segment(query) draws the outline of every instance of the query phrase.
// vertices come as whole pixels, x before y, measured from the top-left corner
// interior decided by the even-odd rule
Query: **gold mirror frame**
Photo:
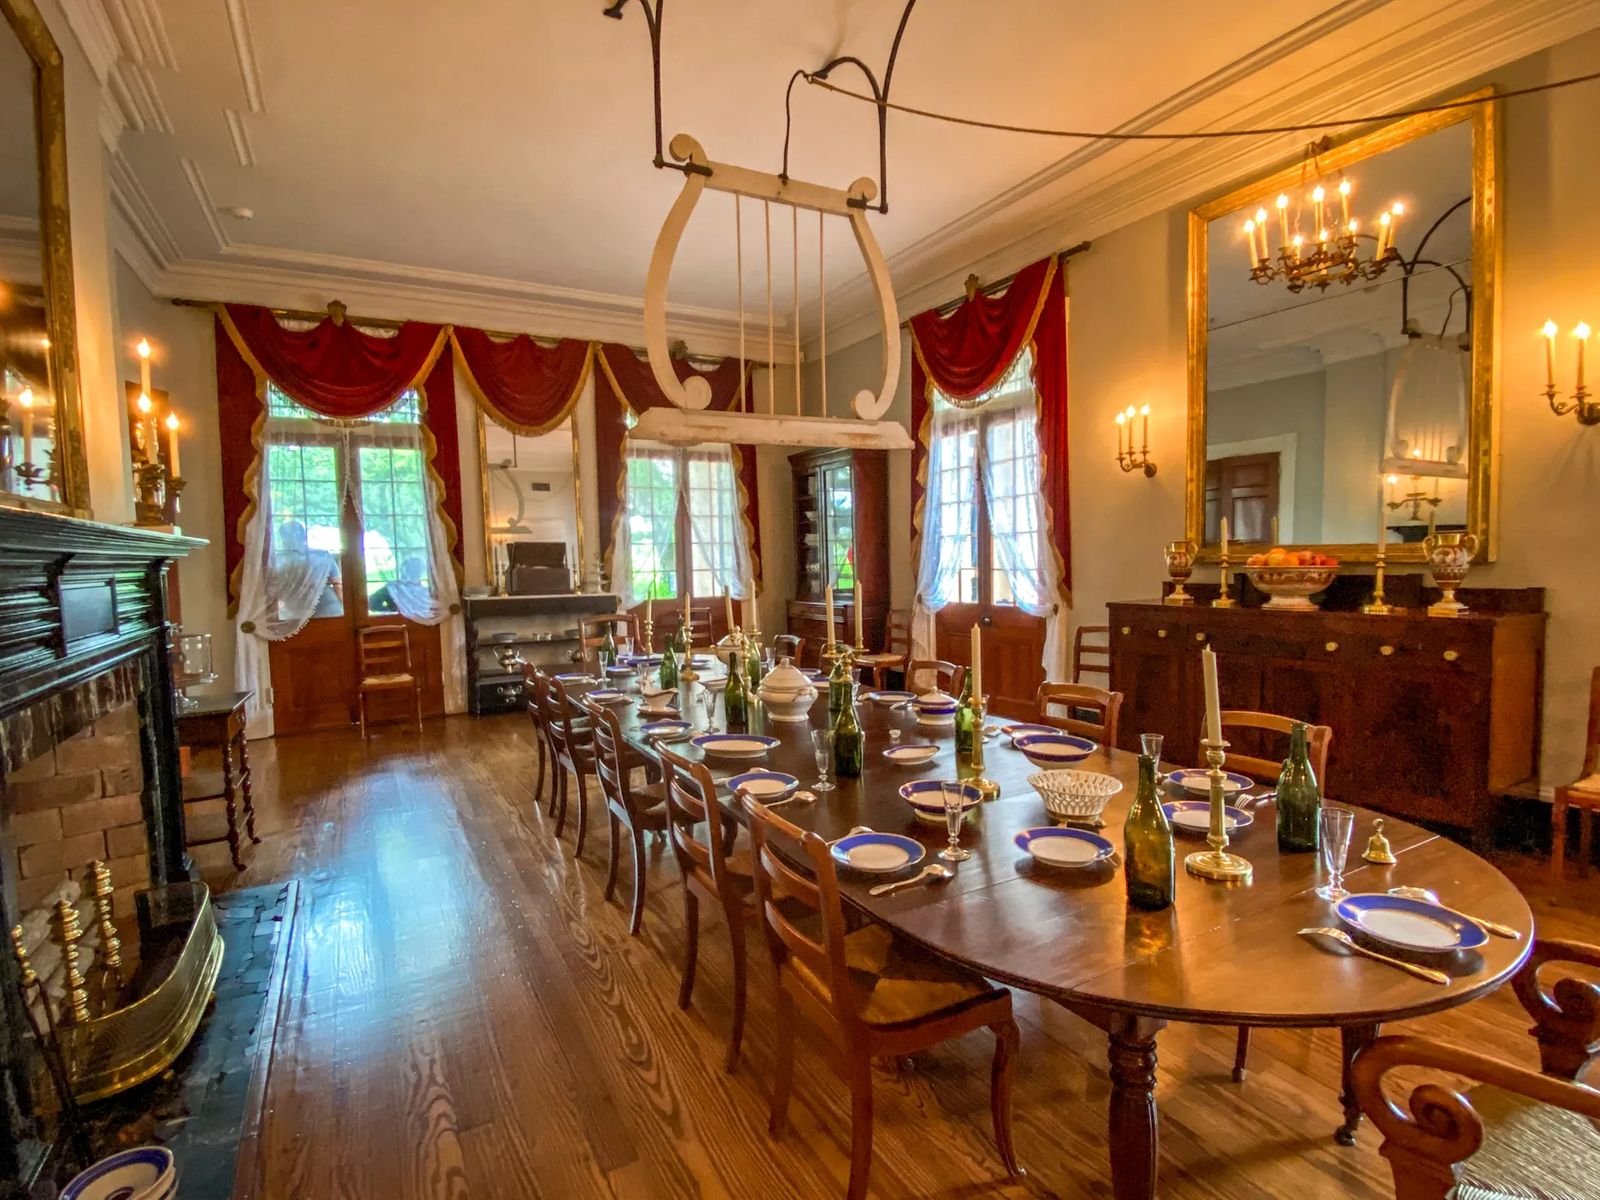
[[[39,176],[43,279],[50,362],[54,376],[62,502],[0,492],[0,505],[89,515],[88,471],[79,387],[76,319],[68,191],[63,60],[57,44],[33,0],[0,0],[0,11],[35,66],[34,97],[36,164]]]
[[[1324,171],[1335,171],[1458,123],[1472,122],[1473,317],[1468,479],[1466,525],[1480,541],[1479,559],[1493,561],[1498,479],[1496,457],[1495,352],[1498,323],[1498,287],[1502,251],[1499,220],[1498,103],[1492,86],[1460,98],[1490,102],[1405,118],[1343,142],[1318,157]],[[1186,537],[1200,548],[1200,561],[1217,562],[1218,543],[1204,543],[1207,390],[1208,230],[1210,221],[1237,211],[1265,195],[1291,190],[1301,185],[1302,162],[1298,157],[1282,169],[1192,208],[1188,220],[1188,405],[1186,495]],[[1316,544],[1316,548],[1347,563],[1375,563],[1378,545],[1374,543]],[[1387,562],[1424,563],[1424,546],[1390,541],[1385,552]],[[1246,553],[1262,543],[1232,543]]]
[[[491,533],[489,468],[486,444],[486,421],[490,420],[481,404],[475,404],[478,458],[481,489],[481,517],[485,582],[492,587],[494,583],[493,568],[493,537]],[[581,466],[577,410],[575,406],[566,419],[570,421],[573,486],[577,563],[569,564],[575,579],[581,580],[585,558],[585,544],[582,499]],[[514,436],[526,437],[506,427],[501,426]]]

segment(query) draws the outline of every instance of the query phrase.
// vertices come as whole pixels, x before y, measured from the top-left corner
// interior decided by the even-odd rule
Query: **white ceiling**
[[[338,295],[360,314],[448,317],[546,333],[624,334],[637,328],[646,260],[682,176],[652,168],[649,47],[639,4],[607,21],[602,0],[478,0],[450,5],[350,0],[60,0],[103,80],[120,248],[157,292],[308,306]],[[1195,127],[1306,108],[1408,97],[1542,46],[1600,23],[1594,0],[1352,0],[1239,6],[1235,20],[1189,0],[1077,5],[1041,0],[983,4],[922,0],[911,19],[894,82],[895,99],[966,115],[1051,125]],[[1286,152],[1283,143],[1144,144],[1114,147],[963,129],[890,114],[888,215],[871,217],[901,294],[914,303],[976,263],[1014,269],[1059,229],[1092,234],[1228,177],[1197,183],[1194,170],[1235,170]],[[882,69],[901,0],[674,0],[667,14],[663,52],[665,133],[692,132],[713,158],[776,171],[783,137],[783,90],[791,72],[845,50]],[[708,193],[678,256],[672,290],[677,330],[703,349],[726,347],[735,300],[731,200]],[[797,84],[792,174],[836,187],[877,171],[875,124],[869,107]],[[828,230],[829,327],[861,315],[860,257],[841,228]],[[758,212],[745,211],[747,310],[764,306]],[[790,232],[783,212],[774,232],[778,312],[791,311]],[[800,234],[802,300],[809,312],[818,291],[814,216]],[[1335,47],[1344,70],[1317,88],[1311,64],[1327,64]],[[250,222],[224,215],[234,205],[254,210]]]

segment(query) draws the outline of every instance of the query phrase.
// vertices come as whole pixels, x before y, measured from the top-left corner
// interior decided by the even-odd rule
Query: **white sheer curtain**
[[[269,415],[263,426],[255,511],[246,528],[236,629],[236,687],[254,693],[246,711],[249,737],[269,736],[273,733],[269,644],[296,636],[312,618],[341,616],[356,599],[345,594],[340,564],[343,505],[351,497],[361,518],[370,612],[393,611],[420,625],[441,625],[441,670],[447,712],[465,709],[465,646],[459,592],[434,485],[428,475],[421,426],[410,420],[329,423],[269,399]]]
[[[683,485],[686,489],[690,522],[692,570],[709,578],[699,580],[710,587],[696,589],[699,594],[711,594],[726,587],[732,599],[745,600],[754,596],[750,545],[739,502],[736,465],[730,445],[693,446],[684,451]]]
[[[972,410],[957,409],[935,391],[932,407],[920,561],[912,618],[912,659],[927,660],[937,658],[934,613],[962,598],[959,589],[963,568],[971,569],[976,560],[977,431],[979,414]],[[908,687],[921,687],[929,679],[908,681]]]

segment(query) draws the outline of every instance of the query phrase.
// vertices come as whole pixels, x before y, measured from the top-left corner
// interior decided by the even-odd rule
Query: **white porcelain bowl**
[[[1098,819],[1112,797],[1122,790],[1122,781],[1101,772],[1062,769],[1042,771],[1029,776],[1028,782],[1040,795],[1052,816],[1085,820]]]

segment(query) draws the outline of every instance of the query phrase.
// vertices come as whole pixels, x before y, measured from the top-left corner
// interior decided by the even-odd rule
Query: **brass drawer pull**
[[[1157,637],[1165,639],[1168,635],[1168,630],[1164,629],[1159,629],[1157,632]]]
[[[1127,626],[1121,626],[1121,634],[1125,636],[1131,634],[1131,627]]]
[[[1395,647],[1392,645],[1381,645],[1379,649],[1381,655],[1386,656],[1391,656],[1395,651]]]
[[[1325,651],[1331,653],[1336,652],[1339,647],[1339,643],[1335,641],[1330,641],[1325,644]]]
[[[1448,662],[1454,662],[1458,660],[1460,656],[1458,651],[1452,649],[1448,649],[1443,652],[1443,659]]]
[[[1207,635],[1203,632],[1198,632],[1193,636],[1197,642],[1202,642],[1206,641]]]

